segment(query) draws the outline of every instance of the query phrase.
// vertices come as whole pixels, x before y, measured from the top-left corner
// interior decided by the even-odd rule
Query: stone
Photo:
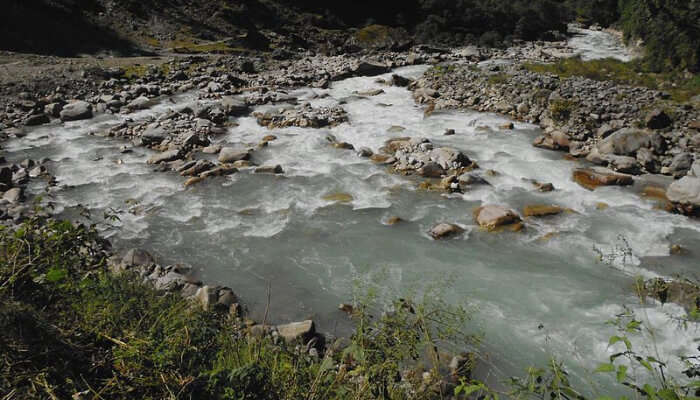
[[[229,288],[223,288],[218,291],[218,296],[217,305],[223,306],[227,309],[230,309],[232,305],[238,301],[237,297],[233,291]]]
[[[239,98],[228,96],[226,96],[221,98],[221,103],[227,115],[232,116],[242,116],[247,114],[250,112],[250,108],[245,102],[245,101]]]
[[[181,154],[179,148],[155,154],[150,158],[148,159],[147,164],[158,164],[163,162],[167,162],[174,161],[181,158]]]
[[[154,286],[157,290],[170,291],[176,291],[186,283],[186,279],[184,275],[173,271],[170,271],[164,275],[157,278],[154,282]]]
[[[283,174],[284,172],[283,168],[279,165],[276,165],[272,166],[263,166],[256,168],[254,172],[256,173],[273,174]]]
[[[651,144],[651,135],[644,131],[631,128],[624,128],[617,131],[599,142],[596,146],[598,152],[602,155],[614,154],[617,155],[635,155],[638,150],[643,147],[649,147]]]
[[[19,188],[13,188],[6,191],[3,196],[2,199],[12,204],[16,204],[22,201],[24,193],[23,194],[23,189]]]
[[[483,178],[475,174],[471,173],[466,173],[456,177],[459,184],[464,186],[481,185],[490,185],[490,183]]]
[[[616,174],[611,171],[607,171],[588,168],[581,169],[576,169],[573,173],[573,179],[581,186],[590,190],[594,190],[598,187],[603,186],[612,186],[610,185],[623,186],[632,185],[634,182],[633,178],[629,175]]]
[[[693,155],[689,153],[680,153],[674,156],[669,166],[669,170],[671,175],[676,178],[683,176],[690,171],[691,167],[694,161],[693,159]]]
[[[446,223],[441,223],[432,227],[429,232],[430,236],[435,240],[444,239],[458,235],[463,233],[464,229],[454,224]]]
[[[691,176],[686,176],[674,182],[667,188],[666,196],[671,202],[686,205],[691,205],[696,207],[700,207],[700,178]]]
[[[659,109],[655,109],[648,114],[645,119],[645,124],[647,128],[652,129],[663,129],[669,127],[672,123],[671,119],[663,110]]]
[[[9,167],[0,167],[0,183],[9,187],[12,186],[12,181],[13,173],[11,168]]]
[[[276,329],[280,336],[288,343],[299,341],[303,342],[304,344],[311,340],[315,334],[315,323],[311,320],[305,320],[307,321],[297,322],[276,326]]]
[[[131,111],[144,110],[150,108],[154,103],[152,100],[145,96],[141,96],[137,98],[128,103],[127,108]]]
[[[198,289],[195,295],[195,299],[197,300],[204,310],[210,310],[216,303],[218,299],[218,294],[216,288],[209,286],[205,285]]]
[[[372,150],[366,147],[363,147],[357,150],[357,155],[364,158],[368,158],[373,156],[373,154],[374,154]]]
[[[142,268],[149,268],[156,264],[154,259],[146,250],[134,248],[129,250],[125,254],[121,259],[120,265],[121,269],[128,269],[133,267]]]
[[[637,161],[635,157],[623,156],[609,155],[605,158],[608,162],[610,167],[615,170],[623,173],[636,175],[641,172]]]
[[[541,217],[557,215],[563,213],[564,209],[558,206],[550,205],[527,205],[523,210],[523,215],[526,217]]]
[[[202,151],[203,153],[208,154],[217,154],[221,151],[222,147],[221,145],[215,144],[216,145],[211,145],[203,148]]]
[[[435,162],[429,162],[422,167],[417,170],[418,175],[425,177],[435,178],[439,178],[443,175],[445,171],[440,165]]]
[[[218,160],[223,163],[230,163],[241,160],[249,160],[251,155],[248,150],[243,150],[229,147],[225,147],[221,149],[219,155]]]
[[[141,135],[141,139],[142,143],[146,146],[154,145],[158,144],[162,142],[166,139],[168,135],[164,128],[157,126],[153,126],[146,129]]]
[[[88,102],[77,100],[65,105],[60,113],[60,119],[65,122],[66,121],[73,121],[89,119],[93,117],[93,112],[92,105]]]
[[[392,85],[400,87],[408,87],[411,82],[411,80],[402,76],[393,73],[391,81]]]
[[[356,92],[357,95],[362,96],[372,97],[375,96],[385,93],[383,89],[373,89],[375,90],[371,90]]]
[[[50,122],[50,118],[45,114],[41,113],[43,114],[38,114],[32,115],[27,118],[24,123],[27,126],[36,126],[46,124]]]
[[[441,148],[433,149],[430,153],[430,159],[439,165],[442,169],[446,170],[454,168],[458,168],[465,167],[471,164],[471,160],[463,153],[455,149],[447,147],[439,147]]]
[[[493,205],[487,205],[478,208],[475,210],[474,215],[476,221],[480,227],[490,230],[503,226],[517,223],[521,221],[520,217],[513,211],[501,206]]]
[[[446,131],[444,133],[445,136],[451,136],[456,134],[456,131],[453,129],[446,129]]]
[[[499,129],[504,130],[513,130],[514,128],[514,123],[512,122],[507,122],[509,123],[505,123],[498,126]]]

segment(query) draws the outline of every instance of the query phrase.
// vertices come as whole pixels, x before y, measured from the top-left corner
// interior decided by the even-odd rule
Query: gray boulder
[[[279,325],[275,328],[279,334],[285,341],[289,343],[297,341],[302,341],[305,343],[312,339],[315,334],[315,326],[313,320],[307,320],[300,322],[296,322],[283,325]]]
[[[693,164],[693,158],[692,154],[688,153],[679,153],[673,157],[671,164],[669,166],[670,173],[677,178],[683,176],[690,171],[691,167]]]
[[[630,128],[624,128],[615,132],[598,143],[596,147],[598,151],[601,155],[606,155],[611,154],[627,156],[628,155],[635,155],[638,150],[643,147],[649,147],[651,143],[651,136],[646,131]]]
[[[690,205],[696,207],[700,207],[700,178],[691,176],[686,176],[672,183],[668,188],[666,194],[667,197],[671,202],[684,205]]]
[[[73,121],[89,119],[93,117],[93,112],[92,105],[87,102],[78,100],[65,105],[60,113],[60,119],[63,121]]]

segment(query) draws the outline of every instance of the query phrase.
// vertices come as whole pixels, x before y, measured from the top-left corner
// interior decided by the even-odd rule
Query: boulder
[[[669,170],[671,175],[676,178],[683,176],[690,171],[692,165],[694,160],[692,154],[688,153],[679,153],[673,157],[671,164],[669,166]]]
[[[163,162],[167,162],[174,161],[178,159],[183,158],[179,149],[174,149],[163,152],[155,154],[146,162],[149,164],[158,164]]]
[[[263,166],[256,168],[254,172],[256,173],[273,174],[283,174],[284,172],[283,168],[279,165],[276,165],[272,166]]]
[[[140,267],[138,268],[149,267],[155,265],[155,261],[153,257],[145,250],[139,249],[134,248],[129,250],[121,259],[121,265],[122,269],[127,269],[133,267]]]
[[[430,236],[435,240],[444,239],[464,233],[464,229],[454,224],[446,223],[441,223],[432,227],[429,232]]]
[[[645,124],[647,128],[652,129],[663,129],[669,127],[672,123],[671,119],[663,110],[659,109],[655,109],[648,114],[645,119]]]
[[[230,96],[226,96],[221,99],[221,103],[227,115],[234,116],[242,116],[247,114],[250,112],[250,108],[245,102],[245,101],[239,98]]]
[[[251,155],[249,151],[238,148],[224,147],[219,153],[218,160],[223,163],[232,163],[241,160],[249,160]]]
[[[154,145],[160,143],[168,137],[167,133],[165,129],[161,127],[157,126],[148,127],[142,134],[141,139],[142,143],[146,146]]]
[[[439,178],[446,172],[438,163],[434,162],[429,162],[422,167],[417,170],[418,175],[425,177],[434,178]]]
[[[13,173],[11,168],[9,167],[0,167],[0,184],[6,185],[7,187],[11,187],[12,185],[12,181]]]
[[[45,114],[41,113],[43,114],[35,114],[30,116],[25,120],[24,124],[27,126],[36,126],[46,124],[50,122],[50,118]]]
[[[187,281],[186,277],[179,273],[174,271],[170,271],[164,275],[157,278],[153,283],[156,290],[171,291],[175,291],[182,287]]]
[[[315,334],[315,326],[313,320],[305,320],[307,321],[297,322],[276,326],[276,329],[279,334],[285,341],[289,343],[297,341],[301,341],[305,343],[312,339]]]
[[[149,98],[144,96],[140,96],[132,101],[127,105],[127,108],[131,111],[144,110],[150,108],[153,104],[154,102],[150,99]]]
[[[614,154],[615,155],[635,155],[638,150],[643,147],[649,147],[651,144],[651,136],[646,131],[630,128],[624,128],[617,131],[599,142],[596,147],[599,153],[602,155]]]
[[[666,195],[669,201],[682,205],[689,205],[695,207],[700,207],[700,178],[692,176],[686,176],[674,182],[667,189]]]
[[[517,213],[504,207],[495,205],[486,205],[475,210],[474,215],[475,219],[479,226],[491,230],[506,225],[508,225],[520,222],[521,220]]]
[[[628,175],[617,174],[611,171],[588,168],[584,168],[582,169],[576,169],[573,173],[573,179],[581,186],[590,190],[594,190],[598,187],[603,186],[612,186],[610,185],[623,186],[632,185],[634,182],[632,176]]]
[[[447,147],[436,148],[430,151],[430,159],[439,165],[443,169],[448,170],[448,169],[465,167],[471,164],[471,160],[463,153],[455,149]]]
[[[23,198],[23,190],[20,188],[13,188],[6,191],[3,196],[2,199],[12,204],[16,204],[20,202]]]
[[[60,119],[63,121],[73,121],[80,120],[89,119],[93,117],[93,112],[92,105],[88,102],[77,100],[65,105],[60,113]]]
[[[218,294],[216,288],[205,285],[199,288],[195,294],[195,298],[200,304],[204,310],[210,310],[216,303],[218,298]]]

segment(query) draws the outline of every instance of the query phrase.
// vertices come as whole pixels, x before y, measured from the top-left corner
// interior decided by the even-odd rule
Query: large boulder
[[[77,100],[65,105],[60,113],[60,119],[63,121],[73,121],[80,120],[89,119],[93,117],[93,112],[92,105],[88,102]]]
[[[624,128],[617,131],[599,142],[596,147],[598,151],[601,155],[608,155],[610,154],[628,156],[626,155],[635,155],[638,150],[643,147],[649,147],[651,143],[651,135],[647,132],[642,130],[630,128]]]
[[[695,214],[700,208],[700,178],[698,177],[688,175],[672,183],[668,188],[666,192],[666,197],[682,212],[688,214]]]
[[[501,206],[493,205],[486,205],[475,210],[474,217],[479,226],[486,229],[492,230],[502,226],[508,225],[520,222],[521,220],[520,216],[513,211]]]

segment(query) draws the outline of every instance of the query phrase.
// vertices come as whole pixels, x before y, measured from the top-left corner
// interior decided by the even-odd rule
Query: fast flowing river
[[[191,263],[202,280],[232,286],[256,316],[261,317],[267,299],[267,284],[271,285],[270,319],[281,322],[312,317],[322,332],[346,332],[350,322],[336,307],[351,300],[356,284],[379,286],[388,298],[407,289],[438,285],[446,301],[468,303],[477,309],[472,329],[482,333],[491,360],[501,374],[520,374],[527,365],[543,363],[550,354],[570,360],[575,373],[582,377],[612,352],[606,344],[614,330],[605,323],[627,306],[656,329],[656,343],[641,343],[671,361],[694,350],[695,331],[679,330],[667,317],[684,313],[678,305],[649,302],[642,306],[633,289],[634,278],[693,274],[700,259],[700,222],[658,210],[656,202],[638,196],[642,183],[630,188],[609,187],[590,192],[571,181],[572,170],[583,164],[562,159],[563,154],[534,148],[531,143],[540,128],[516,121],[514,130],[502,131],[494,127],[509,121],[496,115],[472,112],[438,112],[427,118],[405,88],[383,87],[385,94],[367,98],[354,97],[352,92],[378,88],[375,78],[354,78],[335,83],[329,90],[303,89],[289,93],[316,106],[343,103],[351,122],[332,129],[289,128],[271,131],[258,125],[253,117],[238,118],[239,125],[215,140],[225,143],[256,143],[268,133],[279,137],[267,148],[255,151],[253,160],[260,165],[281,164],[286,173],[278,176],[241,172],[228,177],[212,178],[186,189],[178,174],[155,172],[145,162],[152,152],[138,147],[130,155],[118,152],[124,141],[88,135],[120,122],[126,116],[102,115],[92,120],[43,127],[7,144],[8,161],[47,157],[61,187],[55,194],[56,204],[70,216],[79,203],[96,212],[111,208],[133,211],[121,214],[121,229],[109,232],[117,247],[142,247],[157,255],[161,261]],[[427,137],[437,145],[447,145],[462,150],[484,170],[492,169],[499,174],[485,177],[492,186],[479,186],[463,194],[443,195],[416,189],[417,179],[394,175],[351,151],[332,148],[326,141],[328,133],[355,146],[377,150],[389,138],[403,136]],[[520,211],[528,204],[555,204],[575,211],[552,217],[526,220],[525,232],[492,234],[479,230],[472,219],[472,209],[483,204],[499,204]],[[436,242],[425,233],[437,222],[455,222],[467,230],[461,238]],[[196,94],[185,94],[129,117],[135,119],[149,118],[196,101]],[[598,252],[617,254],[627,242],[633,256],[612,257],[609,263],[598,262]],[[525,178],[554,183],[555,192],[539,194]],[[417,66],[394,71],[408,77],[419,77],[427,67]],[[673,243],[691,251],[684,255],[669,255]],[[351,201],[344,203],[323,197],[340,193]],[[392,215],[406,221],[390,227],[385,222]],[[447,127],[457,130],[455,136],[442,136]],[[405,128],[401,133],[388,132],[393,125]]]

